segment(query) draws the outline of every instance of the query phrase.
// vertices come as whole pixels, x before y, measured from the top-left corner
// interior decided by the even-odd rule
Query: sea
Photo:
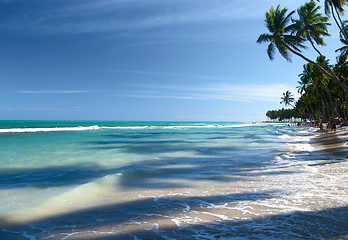
[[[0,121],[0,239],[184,239],[348,239],[348,166],[346,153],[339,152],[334,153],[315,148],[316,139],[320,134],[317,129],[289,124],[244,122],[128,122],[106,121]]]

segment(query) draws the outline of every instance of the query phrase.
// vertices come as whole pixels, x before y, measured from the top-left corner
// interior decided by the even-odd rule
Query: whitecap
[[[288,147],[294,151],[303,152],[311,152],[315,150],[315,149],[311,144],[307,143],[303,143],[299,144],[288,144]]]
[[[78,131],[93,130],[97,130],[101,128],[97,125],[93,126],[87,126],[69,127],[63,127],[45,128],[16,128],[0,129],[0,133],[25,133],[44,132],[49,132],[68,131]]]
[[[92,126],[88,126],[66,127],[47,127],[29,128],[23,127],[25,128],[6,128],[0,129],[0,133],[27,133],[44,132],[48,132],[71,131],[80,131],[93,130],[106,129],[125,130],[158,129],[199,129],[222,128],[232,128],[249,127],[253,124],[239,124],[233,125],[209,124],[207,125],[189,125],[155,126],[157,125],[151,126],[146,126],[148,125],[142,126],[100,126],[96,125]]]
[[[284,134],[280,136],[277,138],[284,139],[291,139],[292,137],[286,134]]]

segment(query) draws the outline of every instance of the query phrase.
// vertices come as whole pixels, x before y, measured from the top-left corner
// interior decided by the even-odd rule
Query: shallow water
[[[76,122],[24,121],[0,121],[0,239],[197,239],[313,239],[348,238],[348,182],[347,178],[348,166],[345,155],[334,156],[316,150],[308,143],[316,134],[313,129],[276,124],[184,122]]]

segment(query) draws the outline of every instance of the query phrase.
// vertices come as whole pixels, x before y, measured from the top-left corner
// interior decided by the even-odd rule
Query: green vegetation
[[[280,122],[285,120],[286,121],[291,121],[291,120],[299,117],[298,113],[299,112],[294,109],[285,109],[283,108],[279,110],[271,110],[266,113],[266,116],[273,121],[275,121]]]
[[[279,121],[299,117],[303,119],[318,120],[318,121],[339,118],[343,118],[347,120],[348,112],[348,63],[347,59],[348,47],[348,21],[341,20],[344,15],[344,6],[348,4],[348,0],[327,0],[323,1],[326,16],[320,12],[321,7],[313,0],[299,7],[296,11],[288,12],[287,8],[281,8],[279,4],[275,10],[272,6],[266,14],[265,23],[269,33],[261,34],[257,40],[257,43],[268,43],[267,53],[270,59],[273,60],[276,49],[287,61],[291,62],[292,53],[301,58],[307,62],[303,67],[303,71],[299,76],[299,82],[298,91],[301,95],[297,102],[295,102],[292,94],[288,91],[283,94],[281,103],[292,106],[294,108],[289,110],[283,109],[276,111],[270,111],[266,114],[270,119]],[[330,25],[328,22],[330,16],[332,16],[340,32],[340,39],[343,46],[335,51],[341,54],[337,58],[335,64],[331,64],[321,52],[317,46],[325,46],[324,37],[330,36],[326,26]],[[310,48],[317,54],[317,58],[313,60],[305,56],[303,51]]]

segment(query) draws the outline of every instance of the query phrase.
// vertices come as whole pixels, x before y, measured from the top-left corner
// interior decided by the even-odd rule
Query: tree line
[[[291,118],[298,117],[305,119],[321,121],[327,121],[338,118],[348,119],[348,63],[347,59],[348,51],[348,21],[343,19],[344,15],[344,7],[348,5],[348,0],[336,0],[314,1],[312,0],[299,7],[296,11],[288,12],[287,8],[281,8],[279,4],[274,10],[273,6],[266,12],[265,23],[269,33],[261,34],[257,40],[257,43],[268,43],[267,54],[272,61],[276,50],[290,63],[293,55],[301,58],[307,63],[303,65],[302,73],[300,73],[297,87],[301,97],[295,102],[292,93],[288,91],[283,94],[282,101],[286,106],[289,105],[294,108],[288,111],[285,109],[270,111],[265,114],[273,120],[276,114],[278,120],[285,119],[292,114]],[[332,17],[336,26],[339,31],[339,35],[342,46],[334,52],[339,53],[334,64],[330,63],[328,59],[322,54],[318,46],[325,46],[324,37],[329,37],[328,26],[330,17]],[[305,55],[305,50],[312,49],[317,55],[316,59],[311,59]],[[321,12],[321,7],[318,3],[322,2],[324,6],[324,13]]]
[[[280,122],[286,120],[284,121],[289,121],[293,119],[299,118],[298,112],[294,109],[285,109],[283,108],[279,110],[271,110],[266,113],[266,116],[273,121],[278,121]]]

